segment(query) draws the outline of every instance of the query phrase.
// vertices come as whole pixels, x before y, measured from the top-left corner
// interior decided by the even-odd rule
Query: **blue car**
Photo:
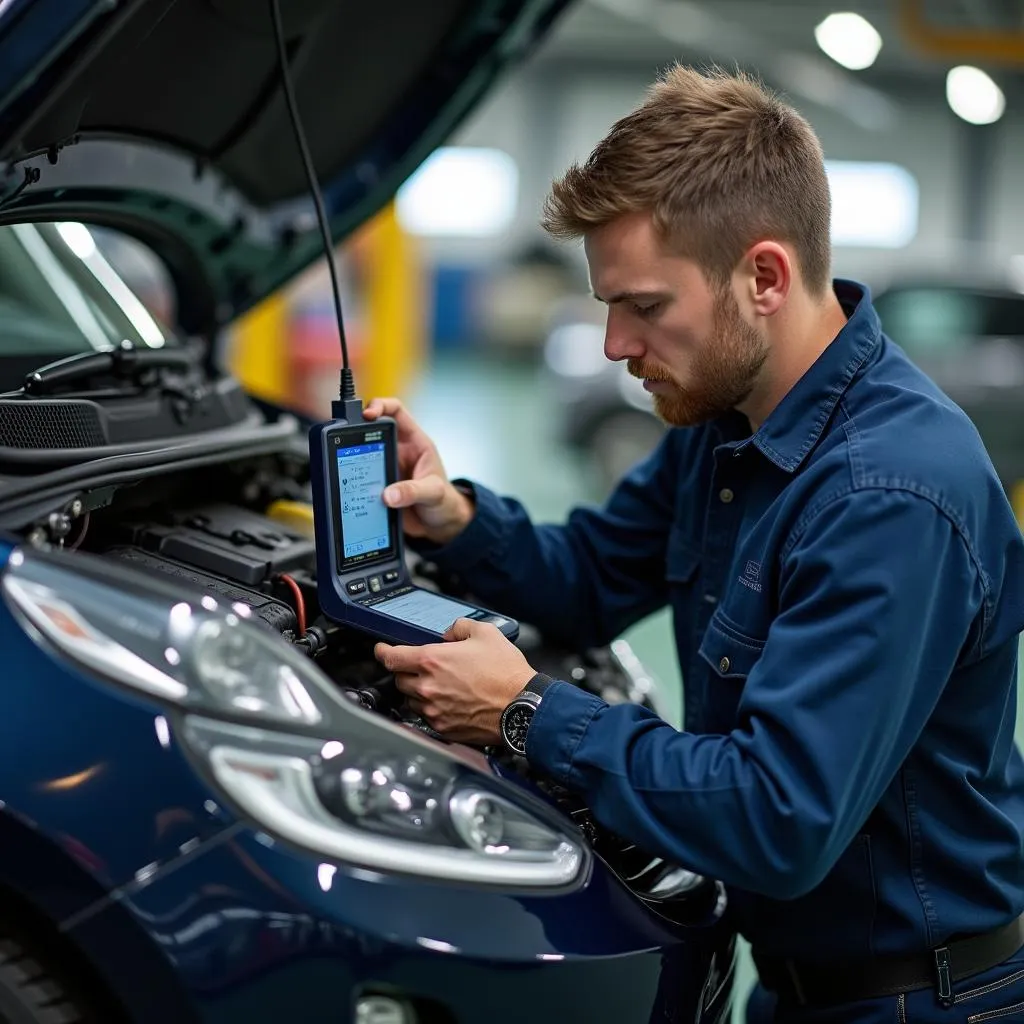
[[[719,1024],[731,1013],[734,949],[723,888],[609,833],[581,802],[506,753],[445,743],[413,715],[373,656],[371,642],[319,613],[305,422],[251,397],[217,365],[217,341],[236,318],[322,256],[321,240],[284,101],[270,4],[238,0],[0,0],[0,942],[0,1024],[228,1024],[289,1019],[304,1024],[494,1024],[557,1021]],[[332,234],[339,239],[372,214],[516,59],[544,36],[563,0],[280,0],[285,50]],[[537,666],[615,700],[652,700],[643,671],[625,643],[590,651],[564,650],[525,624],[519,640]],[[161,258],[174,288],[174,321],[158,323],[105,254],[105,230],[136,238]],[[460,584],[417,562],[421,584],[462,597]]]

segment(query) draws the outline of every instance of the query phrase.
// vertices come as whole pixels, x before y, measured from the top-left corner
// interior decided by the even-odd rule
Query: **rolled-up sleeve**
[[[783,551],[778,590],[779,607],[763,649],[744,683],[734,730],[725,736],[681,733],[641,707],[609,706],[565,683],[550,688],[528,733],[529,761],[584,795],[597,818],[614,831],[694,870],[751,891],[778,898],[795,898],[819,884],[869,816],[920,734],[959,658],[979,657],[987,605],[984,579],[958,527],[926,496],[881,487],[837,495],[798,525]]]

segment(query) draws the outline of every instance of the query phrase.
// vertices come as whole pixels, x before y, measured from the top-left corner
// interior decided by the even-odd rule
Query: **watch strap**
[[[552,677],[538,671],[523,688],[521,693],[530,692],[542,698],[545,692],[555,681]]]

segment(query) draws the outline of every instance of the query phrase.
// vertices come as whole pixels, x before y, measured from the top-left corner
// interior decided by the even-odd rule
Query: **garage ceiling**
[[[771,84],[800,97],[839,109],[865,126],[882,126],[902,99],[934,96],[936,103],[944,103],[944,77],[949,67],[959,63],[972,63],[987,70],[1009,96],[1024,95],[1024,0],[769,0],[581,0],[565,17],[540,59],[546,64],[612,68],[619,66],[654,68],[677,59],[754,67]],[[845,70],[822,53],[815,42],[814,27],[834,11],[857,11],[873,24],[883,38],[883,47],[873,67],[855,72]],[[982,32],[1005,50],[1012,47],[1011,59],[971,54],[930,55],[914,44],[900,25],[904,14],[915,15],[926,29],[957,36],[967,44]]]

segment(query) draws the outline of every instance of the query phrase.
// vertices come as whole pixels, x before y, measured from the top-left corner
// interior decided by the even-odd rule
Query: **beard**
[[[742,317],[735,299],[730,293],[716,299],[711,334],[697,352],[690,369],[690,381],[685,387],[662,367],[635,359],[628,359],[627,368],[634,377],[668,383],[673,389],[669,392],[653,394],[654,410],[659,419],[671,426],[691,426],[710,421],[732,410],[749,396],[767,359],[768,349],[766,342]]]

